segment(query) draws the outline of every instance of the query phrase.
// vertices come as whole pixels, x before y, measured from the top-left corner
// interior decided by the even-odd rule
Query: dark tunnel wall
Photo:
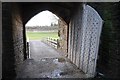
[[[12,5],[12,21],[13,35],[13,39],[14,49],[15,59],[15,63],[16,67],[22,63],[24,59],[24,49],[23,34],[23,24],[21,15],[21,11],[19,7],[20,6],[14,3],[12,3],[13,7]]]
[[[3,73],[2,76],[4,78],[15,78],[17,71],[18,64],[19,65],[23,62],[24,58],[24,53],[23,49],[24,51],[23,36],[23,26],[21,17],[20,12],[19,6],[17,4],[13,3],[2,3],[2,13],[3,11],[2,16],[3,14],[2,18],[2,22],[3,26],[2,31],[2,41],[3,45],[1,46],[3,46],[2,61],[2,68],[3,66],[2,73]]]
[[[3,23],[2,28],[2,78],[12,78],[16,75],[15,70],[15,65],[14,50],[13,37],[12,33],[13,35],[12,24],[12,19],[11,6],[13,6],[9,3],[2,3],[2,25]]]

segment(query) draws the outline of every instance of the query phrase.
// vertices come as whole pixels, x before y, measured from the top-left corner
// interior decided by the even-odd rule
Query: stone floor
[[[18,78],[84,78],[86,77],[84,73],[80,70],[66,58],[65,57],[60,55],[56,50],[43,43],[40,41],[30,41],[30,46],[31,58],[26,60],[23,64],[19,66],[18,71],[17,79]]]

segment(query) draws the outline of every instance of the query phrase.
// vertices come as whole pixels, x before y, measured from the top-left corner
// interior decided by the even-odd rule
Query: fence
[[[43,40],[42,41],[51,46],[57,49],[58,47],[58,39],[54,39],[49,37]],[[26,58],[30,58],[30,47],[29,38],[27,38],[26,47]]]
[[[58,39],[54,39],[49,37],[45,39],[44,42],[53,47],[57,49],[58,47]]]

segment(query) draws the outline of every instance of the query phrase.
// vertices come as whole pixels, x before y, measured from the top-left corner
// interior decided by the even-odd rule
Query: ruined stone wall
[[[64,55],[67,55],[67,42],[68,34],[67,30],[68,32],[68,27],[66,23],[63,21],[59,19],[58,24],[58,30],[59,42],[58,40],[59,45],[58,49],[59,49],[66,54]]]
[[[120,68],[120,14],[119,16],[120,11],[119,6],[120,8],[120,2],[118,3],[87,3],[89,4],[95,9],[96,9],[104,21],[102,29],[101,37],[100,41],[99,54],[98,58],[97,71],[98,71],[103,74],[104,74],[105,77],[112,78],[118,78],[118,77],[120,78],[119,72]]]
[[[3,23],[2,30],[2,44],[3,42],[2,47],[3,45],[2,50],[3,50],[2,55],[2,77],[5,78],[13,78],[10,80],[14,80],[12,79],[15,78],[16,74],[16,69],[18,65],[22,62],[23,62],[23,47],[24,49],[23,44],[23,32],[22,34],[23,30],[22,20],[21,17],[19,7],[17,4],[13,3],[2,3],[2,25]]]

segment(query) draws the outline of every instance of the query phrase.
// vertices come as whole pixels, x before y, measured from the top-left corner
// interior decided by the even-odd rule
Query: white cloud
[[[58,23],[58,19],[60,19],[54,14],[49,11],[43,11],[39,13],[33,17],[27,22],[26,26],[37,26],[50,25],[52,23]]]

